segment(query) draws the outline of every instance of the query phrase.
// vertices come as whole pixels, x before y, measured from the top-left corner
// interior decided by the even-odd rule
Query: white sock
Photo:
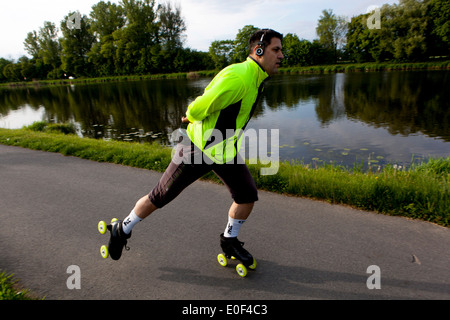
[[[122,224],[123,231],[127,234],[131,234],[130,233],[132,229],[138,222],[142,221],[142,219],[138,217],[134,211],[135,210],[132,210],[128,217],[125,218]]]
[[[240,229],[242,225],[246,220],[240,220],[229,217],[228,220],[228,222],[224,232],[224,237],[230,238],[231,237],[237,237]]]

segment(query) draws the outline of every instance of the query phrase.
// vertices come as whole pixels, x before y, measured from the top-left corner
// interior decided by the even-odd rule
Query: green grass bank
[[[188,72],[164,74],[133,75],[114,76],[110,76],[91,78],[62,79],[50,80],[39,80],[15,82],[4,83],[0,83],[0,88],[10,88],[33,87],[66,85],[83,84],[102,83],[126,81],[156,80],[161,79],[197,79],[203,77],[214,77],[218,71],[214,70],[210,70],[208,71],[202,71]]]
[[[0,301],[5,300],[37,300],[38,298],[33,295],[28,289],[23,289],[18,285],[18,280],[14,278],[12,274],[8,274],[5,272],[0,271]]]
[[[371,63],[343,63],[331,65],[309,66],[299,67],[283,68],[279,69],[281,74],[311,74],[334,73],[368,72],[395,71],[407,71],[430,70],[450,70],[450,61],[435,61],[433,62],[399,63],[388,62],[384,63],[369,62]]]
[[[300,163],[281,162],[277,174],[265,176],[260,174],[263,164],[249,164],[249,167],[259,189],[294,196],[305,197],[326,201],[330,203],[348,205],[365,210],[391,215],[395,215],[432,222],[448,228],[450,224],[450,157],[433,159],[410,168],[399,170],[394,166],[387,166],[376,172],[364,172],[357,166],[350,168],[334,165],[307,165]],[[71,132],[65,125],[47,126],[38,123],[23,129],[0,129],[0,143],[32,149],[60,153],[67,156],[73,156],[100,162],[107,162],[163,172],[170,162],[172,149],[155,144],[109,141],[81,138],[73,134],[64,134],[55,132]],[[219,182],[213,173],[203,179]]]

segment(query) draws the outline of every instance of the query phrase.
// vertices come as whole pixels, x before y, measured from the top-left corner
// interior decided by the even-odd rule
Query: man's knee
[[[249,189],[245,192],[240,193],[242,194],[238,194],[234,195],[233,200],[238,204],[254,204],[257,200],[258,202],[258,190],[255,188],[251,188],[253,189]]]

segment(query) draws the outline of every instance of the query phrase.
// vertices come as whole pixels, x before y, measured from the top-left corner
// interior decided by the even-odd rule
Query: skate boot
[[[113,260],[119,260],[122,254],[123,248],[125,248],[128,252],[129,248],[127,245],[127,240],[131,237],[131,233],[127,234],[124,233],[122,227],[122,221],[113,218],[110,225],[106,225],[105,221],[100,221],[98,227],[99,232],[102,234],[106,233],[106,229],[110,231],[110,238],[108,246],[101,246],[101,253],[102,257],[106,259],[109,255]]]
[[[219,254],[218,257],[219,264],[225,267],[228,263],[227,259],[238,259],[241,263],[236,266],[236,270],[241,277],[245,277],[247,274],[247,268],[254,270],[256,267],[256,262],[252,255],[245,249],[243,247],[244,243],[238,240],[236,237],[232,238],[226,238],[222,233],[220,236],[220,244],[224,254]]]

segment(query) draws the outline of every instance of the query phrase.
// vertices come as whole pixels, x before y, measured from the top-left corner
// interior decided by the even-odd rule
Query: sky
[[[315,31],[319,19],[323,10],[331,9],[336,15],[345,16],[349,19],[360,14],[367,13],[369,8],[386,4],[398,4],[398,1],[390,0],[333,0],[218,0],[171,0],[170,3],[181,6],[181,13],[187,27],[184,46],[200,51],[208,51],[210,45],[213,41],[234,39],[239,30],[246,25],[252,25],[259,28],[271,28],[283,34],[292,33],[303,39],[312,40],[318,38]],[[28,33],[43,27],[45,21],[54,22],[58,28],[60,23],[69,12],[78,11],[83,15],[89,15],[92,7],[101,0],[1,0],[0,9],[0,57],[17,60],[21,55],[27,55],[23,43]],[[114,3],[119,3],[121,0],[109,0]]]

